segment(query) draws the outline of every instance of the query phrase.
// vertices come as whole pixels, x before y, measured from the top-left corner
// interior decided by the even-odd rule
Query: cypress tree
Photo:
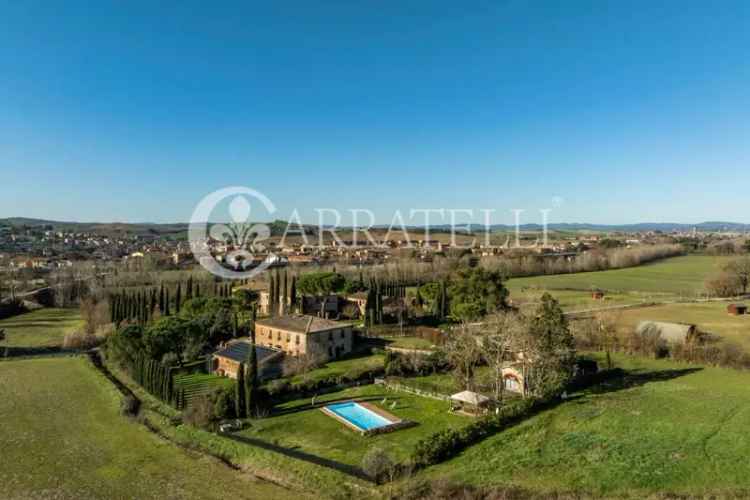
[[[285,315],[288,311],[287,312],[288,303],[288,274],[285,269],[283,277],[282,292],[282,310]]]
[[[271,316],[275,316],[275,306],[276,304],[274,296],[275,288],[274,277],[272,273],[269,278],[269,312]]]
[[[159,308],[160,314],[164,315],[165,313],[165,291],[163,282],[162,282],[160,287],[159,304]]]
[[[192,299],[193,295],[193,281],[192,276],[189,276],[187,281],[186,294],[186,299],[188,300]]]
[[[281,286],[281,282],[278,270],[277,269],[275,280],[274,279],[275,285],[275,294],[274,292],[275,300],[275,306],[276,316],[281,315],[281,306],[280,308],[281,300],[281,295],[280,290]]]
[[[247,371],[245,379],[246,388],[245,392],[246,406],[246,414],[249,418],[255,416],[255,409],[257,406],[257,378],[258,374],[257,359],[255,347],[255,328],[253,323],[250,333],[250,349],[248,354],[247,367]]]
[[[164,315],[166,316],[170,316],[170,304],[169,289],[165,290],[165,308]]]
[[[200,291],[200,287],[199,283],[196,283],[195,286],[195,297],[200,297],[201,295]]]
[[[297,302],[296,280],[296,276],[292,276],[289,301],[290,305],[290,311],[294,313],[294,312],[300,312],[296,310]]]
[[[244,376],[245,367],[244,363],[240,363],[237,373],[237,377],[235,389],[235,409],[237,418],[245,418],[246,412],[245,389],[246,391]]]
[[[245,412],[248,417],[255,417],[255,408],[257,405],[257,399],[258,371],[258,361],[255,352],[255,340],[254,338],[250,345],[250,351],[247,357],[247,373],[245,377]]]
[[[179,314],[180,310],[182,293],[181,292],[181,283],[178,283],[176,291],[175,302],[175,308],[176,314]]]
[[[120,300],[119,295],[115,295],[111,297],[110,309],[111,307],[111,322],[117,324],[119,323],[118,312],[119,314],[119,306]]]

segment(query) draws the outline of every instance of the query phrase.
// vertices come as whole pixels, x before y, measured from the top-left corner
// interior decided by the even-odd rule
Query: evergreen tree
[[[283,277],[282,290],[282,300],[281,298],[282,306],[282,310],[285,315],[289,312],[287,311],[288,305],[288,274],[285,269]]]
[[[244,373],[245,371],[245,363],[240,363],[237,373],[237,377],[235,389],[235,409],[237,418],[245,418],[247,414],[245,391],[246,390]]]
[[[201,284],[197,283],[195,285],[195,296],[196,298],[201,296],[200,285]]]
[[[187,282],[186,295],[186,299],[189,300],[193,298],[193,280],[192,276],[189,276]]]
[[[170,302],[169,291],[167,288],[165,291],[165,306],[164,315],[166,316],[170,316]]]
[[[176,314],[179,314],[181,305],[181,295],[182,297],[181,288],[181,283],[178,283],[176,291],[175,300],[175,310]]]
[[[297,306],[297,297],[296,280],[296,276],[292,276],[290,292],[290,312],[294,313],[298,313]]]
[[[258,403],[257,398],[258,376],[258,372],[257,357],[255,347],[255,326],[253,322],[250,332],[250,346],[247,363],[247,372],[245,377],[246,391],[245,389],[246,409],[246,413],[248,417],[254,417],[256,414],[256,410]]]
[[[269,297],[269,312],[271,316],[275,316],[276,312],[275,307],[276,307],[276,303],[274,295],[275,291],[275,282],[273,274],[270,274],[269,281],[269,291],[268,289]]]
[[[163,282],[162,282],[160,287],[159,298],[159,308],[160,314],[164,315],[165,313],[165,291]]]

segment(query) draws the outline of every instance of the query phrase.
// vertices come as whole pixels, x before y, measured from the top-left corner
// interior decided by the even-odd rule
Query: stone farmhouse
[[[352,352],[353,344],[353,330],[351,325],[322,318],[306,315],[287,315],[268,319],[260,319],[256,321],[256,343],[261,346],[282,351],[286,354],[295,356],[312,355],[327,360],[335,359]]]

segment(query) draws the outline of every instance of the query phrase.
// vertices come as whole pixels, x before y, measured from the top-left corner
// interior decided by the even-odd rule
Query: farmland
[[[286,490],[234,471],[217,461],[190,454],[156,437],[139,424],[119,415],[119,395],[111,384],[82,357],[7,361],[0,364],[0,446],[3,458],[3,498],[285,498],[292,495]]]
[[[619,311],[616,316],[621,329],[632,329],[641,321],[648,320],[696,324],[701,331],[720,337],[724,340],[737,343],[750,352],[750,315],[732,316],[727,314],[727,306],[730,302],[719,302],[686,303],[669,304]]]
[[[749,398],[746,389],[750,381],[750,374],[727,369],[692,367],[684,364],[617,356],[617,365],[631,372],[622,383],[611,383],[535,416],[471,448],[456,458],[429,470],[428,475],[479,485],[511,485],[542,494],[569,492],[638,498],[653,494],[716,495],[746,497],[750,492],[750,465],[743,459],[750,444],[746,430],[750,424]]]
[[[594,287],[615,293],[616,301],[625,301],[621,295],[626,294],[634,301],[655,300],[682,297],[694,297],[703,293],[705,280],[711,274],[719,269],[722,263],[728,260],[724,257],[698,256],[691,255],[672,258],[631,268],[603,271],[510,279],[507,284],[512,296],[531,290],[568,291],[590,292]]]
[[[62,345],[65,334],[75,330],[83,324],[77,309],[40,309],[35,311],[6,319],[0,321],[0,329],[6,329],[6,341],[0,341],[0,346],[33,348],[40,347],[54,347]]]

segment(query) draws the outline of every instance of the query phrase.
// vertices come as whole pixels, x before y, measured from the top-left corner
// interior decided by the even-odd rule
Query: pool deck
[[[335,404],[356,403],[363,407],[384,418],[391,424],[368,430],[362,429],[336,413],[330,410],[325,405],[319,409],[327,415],[337,420],[353,430],[365,436],[387,432],[401,428],[406,421],[370,403],[362,401],[358,401],[353,399],[353,400],[340,401]]]

